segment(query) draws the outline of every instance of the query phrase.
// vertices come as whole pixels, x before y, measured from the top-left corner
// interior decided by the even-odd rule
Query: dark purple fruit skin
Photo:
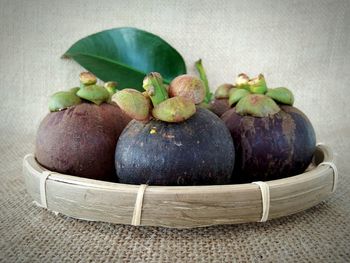
[[[197,108],[196,114],[184,122],[180,123],[169,123],[153,120],[147,123],[143,123],[138,121],[131,121],[125,129],[119,139],[117,146],[115,155],[117,175],[120,183],[137,184],[164,185],[193,185],[226,184],[230,182],[230,178],[234,167],[234,147],[230,133],[223,122],[214,114],[207,109]],[[157,130],[155,134],[150,133],[151,129]]]
[[[210,110],[218,116],[220,117],[227,111],[231,109],[228,102],[228,99],[214,99],[210,104]]]
[[[50,170],[58,172],[87,178],[110,181],[115,180],[114,155],[116,144],[119,136],[124,128],[130,120],[117,106],[105,103],[98,106],[91,103],[83,103],[58,112],[51,112],[44,118],[39,127],[37,134],[35,154],[37,161],[43,166]]]
[[[249,116],[242,116],[236,113],[234,108],[228,111],[221,117],[230,131],[236,148],[236,160],[232,180],[233,183],[245,183],[259,180],[263,181],[277,179],[299,174],[305,171],[312,159],[315,149],[316,142],[315,133],[312,125],[306,115],[296,108],[291,106],[280,106],[281,111],[274,115],[261,118]]]

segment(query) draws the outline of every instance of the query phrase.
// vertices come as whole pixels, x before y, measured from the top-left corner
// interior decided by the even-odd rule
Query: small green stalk
[[[104,88],[107,89],[108,93],[109,91],[110,96],[111,96],[117,92],[117,83],[112,81],[108,81],[110,82],[107,82],[104,84]]]
[[[211,94],[210,89],[206,73],[202,64],[202,60],[200,58],[199,60],[195,62],[195,66],[198,72],[199,72],[200,78],[203,82],[205,86],[206,94],[204,101],[205,103],[209,103],[211,101],[212,97],[212,92]]]
[[[163,83],[163,80],[160,74],[156,72],[153,72],[148,74],[145,78],[143,82],[143,87],[146,91],[151,100],[153,105],[155,106],[159,104],[165,100],[169,98],[168,93]]]
[[[258,94],[265,94],[267,90],[267,87],[264,76],[261,74],[259,74],[259,76],[250,80],[249,79],[248,85],[249,83],[249,89],[251,93]]]
[[[240,73],[237,77],[236,79],[236,83],[235,83],[236,88],[245,89],[249,91],[249,86],[248,81],[249,83],[249,78],[247,74],[243,73]]]
[[[112,102],[111,101],[112,96],[117,92],[117,83],[112,81],[111,81],[104,83],[104,88],[108,91],[109,95],[108,103]]]

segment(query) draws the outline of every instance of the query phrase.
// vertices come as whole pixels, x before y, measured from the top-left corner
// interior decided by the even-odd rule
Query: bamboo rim
[[[263,206],[260,186],[249,182],[248,184],[197,186],[148,186],[143,194],[143,198],[141,202],[139,225],[184,228],[199,227],[222,224],[232,224],[254,222],[259,222],[262,216]],[[42,193],[40,189],[40,185],[43,172],[50,172],[45,184],[47,209],[75,218],[93,221],[101,221],[122,224],[133,224],[135,220],[135,203],[141,186],[107,182],[67,175],[48,171],[37,163],[33,154],[28,154],[23,161],[23,172],[28,192],[37,204],[42,205]],[[335,162],[332,150],[327,145],[318,145],[310,168],[302,174],[282,179],[264,182],[268,185],[270,198],[268,220],[300,212],[316,205],[327,198],[332,193],[334,178],[334,170],[328,165],[318,165],[323,162]]]

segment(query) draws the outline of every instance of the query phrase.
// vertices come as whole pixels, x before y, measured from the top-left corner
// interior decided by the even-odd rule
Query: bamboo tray
[[[27,155],[23,162],[23,172],[28,192],[37,204],[53,211],[75,218],[93,221],[100,221],[121,224],[125,224],[187,228],[224,224],[234,224],[261,221],[263,213],[270,219],[289,215],[302,211],[316,205],[327,198],[334,191],[337,177],[336,168],[333,164],[333,154],[330,148],[324,145],[318,145],[311,165],[305,173],[287,178],[265,182],[269,189],[267,197],[262,194],[264,190],[255,184],[218,185],[208,186],[151,186],[145,187],[137,185],[120,184],[82,178],[48,171],[39,165],[32,154]],[[144,187],[146,191],[139,191]],[[43,176],[47,179],[42,180]]]

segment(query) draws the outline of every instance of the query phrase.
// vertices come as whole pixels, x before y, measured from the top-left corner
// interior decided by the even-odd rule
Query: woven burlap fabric
[[[114,262],[118,261],[157,262],[348,262],[350,258],[350,194],[349,163],[350,143],[349,98],[350,76],[350,6],[349,1],[191,1],[12,1],[0,0],[0,150],[0,262]],[[337,163],[340,171],[339,186],[335,194],[320,205],[295,215],[263,223],[223,226],[186,230],[180,230],[150,227],[135,227],[96,222],[88,222],[54,214],[35,206],[26,191],[21,173],[22,157],[34,150],[35,132],[40,121],[47,112],[47,97],[55,91],[75,86],[81,68],[73,62],[59,58],[70,45],[82,37],[101,30],[121,26],[134,26],[159,34],[183,54],[190,73],[194,73],[193,63],[199,58],[203,58],[212,88],[223,82],[232,82],[235,75],[242,71],[252,75],[264,72],[270,87],[287,86],[295,92],[296,106],[307,114],[315,127],[319,141],[329,144],[337,154]]]

